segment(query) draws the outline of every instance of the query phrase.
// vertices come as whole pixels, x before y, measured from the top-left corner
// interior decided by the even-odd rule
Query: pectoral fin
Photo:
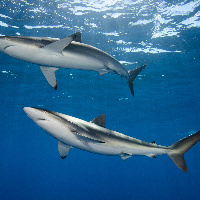
[[[74,40],[74,36],[70,36],[59,40],[47,45],[44,47],[43,48],[43,49],[52,51],[57,53],[61,53],[63,49],[67,46]]]
[[[57,90],[57,82],[55,74],[55,71],[59,70],[57,69],[59,68],[51,67],[40,66],[40,68],[48,83],[56,90]]]
[[[80,42],[81,42],[81,34],[82,33],[78,32],[73,34],[72,35],[59,40],[47,45],[44,47],[43,48],[43,49],[52,51],[57,53],[61,53],[65,47],[66,47],[74,40]]]
[[[69,151],[72,147],[63,143],[59,141],[58,142],[58,151],[61,158],[63,159],[67,157]]]

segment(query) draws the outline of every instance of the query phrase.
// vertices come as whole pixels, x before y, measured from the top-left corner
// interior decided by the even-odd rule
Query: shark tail
[[[193,146],[199,141],[200,141],[200,131],[196,132],[196,133],[184,138],[173,144],[169,147],[172,151],[169,152],[168,155],[178,168],[179,168],[186,173],[187,171],[187,167],[186,163],[184,159],[184,153],[185,153]]]
[[[137,76],[142,70],[143,68],[144,70],[147,65],[144,65],[140,67],[133,70],[129,70],[128,72],[129,76],[127,78],[127,82],[130,90],[133,96],[134,96],[133,83],[133,82]]]

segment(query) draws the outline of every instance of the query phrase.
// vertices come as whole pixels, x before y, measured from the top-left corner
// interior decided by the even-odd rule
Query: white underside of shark
[[[120,156],[124,160],[132,156],[137,155],[142,155],[147,156],[153,158],[158,155],[167,154],[178,167],[185,172],[187,172],[187,167],[184,158],[184,153],[200,140],[200,131],[181,140],[175,143],[168,147],[158,145],[154,143],[148,143],[125,135],[109,129],[105,128],[106,115],[101,115],[89,122],[73,117],[59,113],[38,108],[24,107],[25,113],[40,127],[50,135],[58,140],[58,150],[61,158],[65,158],[69,151],[73,147],[94,153],[107,155],[112,156]]]
[[[131,92],[134,97],[133,82],[137,76],[146,66],[146,65],[133,70],[128,71],[123,67],[121,63],[114,58],[108,54],[92,46],[81,43],[81,33],[78,32],[74,34],[65,38],[61,39],[42,37],[33,37],[11,36],[0,36],[0,51],[4,53],[17,59],[32,63],[39,65],[42,72],[49,84],[55,89],[57,89],[57,82],[55,74],[56,70],[60,68],[68,68],[75,69],[96,71],[103,75],[107,73],[115,73],[126,78]]]

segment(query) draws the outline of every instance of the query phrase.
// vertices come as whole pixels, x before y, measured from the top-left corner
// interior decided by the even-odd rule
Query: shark
[[[113,57],[105,52],[99,49],[81,42],[81,32],[77,32],[69,36],[61,39],[57,38],[43,37],[16,36],[0,36],[0,51],[8,55],[17,59],[38,65],[47,81],[56,91],[57,89],[57,81],[55,73],[59,68],[67,68],[74,69],[95,71],[99,72],[102,76],[107,73],[114,73],[126,78],[129,88],[134,97],[133,82],[137,76],[147,65],[144,65],[135,69],[127,71],[123,65]]]
[[[118,156],[125,160],[130,157],[139,155],[154,158],[158,155],[162,155],[164,154],[168,155],[178,168],[180,168],[183,172],[187,172],[187,166],[184,158],[184,154],[194,145],[200,140],[200,131],[186,137],[176,142],[170,146],[164,146],[158,145],[154,142],[148,143],[109,129],[105,127],[106,118],[105,114],[100,115],[89,122],[71,116],[56,112],[34,107],[24,107],[23,109],[30,119],[31,119],[41,128],[46,132],[53,137],[58,140],[58,151],[62,159],[66,158],[70,149],[75,148],[98,154],[101,154],[109,156]]]

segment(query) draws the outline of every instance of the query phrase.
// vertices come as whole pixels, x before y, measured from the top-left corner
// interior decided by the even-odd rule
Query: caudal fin
[[[171,148],[172,152],[171,150],[169,154],[168,152],[168,155],[178,168],[180,168],[182,171],[187,172],[187,167],[186,163],[184,159],[184,153],[185,153],[194,145],[199,141],[200,141],[200,131],[198,131],[198,132],[180,140],[177,142],[171,145],[169,148]]]
[[[133,70],[130,70],[128,71],[129,77],[127,77],[127,82],[130,90],[133,96],[134,96],[133,83],[133,82],[137,76],[142,70],[143,68],[144,70],[147,65],[144,65],[140,67]]]

